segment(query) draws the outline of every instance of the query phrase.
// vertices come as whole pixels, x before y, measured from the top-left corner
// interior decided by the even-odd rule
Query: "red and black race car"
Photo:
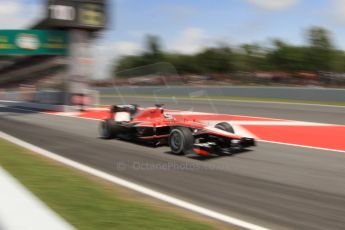
[[[174,116],[174,112],[164,109],[163,105],[159,104],[154,107],[142,109],[135,105],[115,105],[110,108],[109,113],[109,117],[102,122],[100,128],[100,133],[102,138],[107,139],[118,138],[133,141],[143,141],[155,146],[168,145],[173,153],[178,154],[186,154],[195,153],[201,155],[207,155],[214,154],[218,155],[231,154],[237,151],[248,147],[255,146],[255,141],[253,138],[243,137],[234,133],[234,129],[229,123],[225,122],[218,123],[214,127],[208,126],[200,121],[184,116]]]

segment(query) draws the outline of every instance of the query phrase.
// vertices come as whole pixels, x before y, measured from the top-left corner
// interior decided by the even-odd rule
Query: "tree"
[[[319,27],[311,27],[307,32],[307,37],[309,48],[309,53],[308,58],[310,69],[315,71],[319,70],[326,71],[330,71],[333,60],[334,48],[330,33],[329,31],[323,28]]]
[[[146,50],[144,53],[137,55],[124,56],[119,59],[116,64],[114,69],[114,73],[118,73],[122,71],[121,76],[125,77],[128,76],[140,75],[140,71],[138,71],[134,70],[134,68],[147,66],[153,64],[164,61],[164,57],[163,52],[161,47],[161,43],[159,37],[151,35],[147,35],[145,42]]]
[[[273,39],[273,44],[274,48],[267,55],[267,61],[270,65],[270,69],[276,71],[285,71],[294,72],[298,71],[307,70],[306,67],[306,54],[307,49],[304,47],[302,47],[290,45],[280,40],[276,39],[274,41]]]
[[[308,30],[307,34],[310,47],[315,48],[329,50],[329,49],[333,49],[333,45],[331,40],[330,33],[329,31],[321,27],[313,27]]]
[[[324,28],[318,27],[313,27],[307,30],[306,37],[306,44],[301,46],[290,44],[278,39],[273,40],[272,46],[266,47],[256,43],[252,44],[244,44],[234,49],[230,48],[224,44],[217,47],[207,48],[196,54],[187,55],[183,54],[165,52],[162,48],[161,40],[156,36],[148,35],[145,40],[145,45],[146,49],[142,54],[122,57],[117,61],[114,72],[129,70],[122,76],[139,76],[147,72],[167,72],[166,69],[170,72],[176,72],[182,74],[208,74],[212,73],[227,74],[234,71],[244,71],[248,72],[263,71],[285,71],[289,72],[310,71],[345,71],[345,52],[334,47],[330,32]],[[161,63],[156,66],[151,64]]]
[[[240,70],[245,71],[250,71],[250,72],[264,69],[265,61],[265,56],[266,54],[264,50],[260,45],[256,44],[244,44],[240,46],[240,53],[238,57],[240,61],[241,62],[236,64],[240,66]]]
[[[143,57],[148,63],[149,64],[153,64],[156,62],[164,61],[163,60],[163,55],[161,43],[159,37],[152,35],[148,35],[146,38],[146,51],[143,55]]]
[[[116,73],[127,71],[136,67],[138,67],[146,65],[146,61],[140,56],[136,56],[132,55],[134,56],[124,56],[119,59],[116,64],[114,72]]]
[[[232,52],[230,48],[226,47],[220,47],[218,48],[210,48],[206,49],[200,53],[199,53],[195,56],[196,60],[196,64],[199,66],[201,71],[205,73],[228,73],[233,70],[232,61]]]
[[[176,71],[180,74],[191,74],[202,73],[202,71],[200,67],[196,62],[195,56],[191,55],[180,54],[176,53],[172,53],[168,54],[165,54],[165,56],[166,62],[171,63],[174,67],[175,65]]]

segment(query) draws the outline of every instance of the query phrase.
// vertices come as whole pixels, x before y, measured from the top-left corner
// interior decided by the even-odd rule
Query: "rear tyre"
[[[215,128],[217,128],[223,130],[230,133],[235,133],[233,126],[226,122],[222,122],[217,124],[216,123]]]
[[[182,155],[184,154],[188,154],[193,152],[194,138],[192,133],[190,129],[185,127],[179,127],[172,129],[170,133],[168,143],[171,150],[174,154]]]
[[[100,125],[100,134],[101,138],[106,139],[111,139],[116,137],[118,132],[118,129],[117,125],[114,120],[108,119],[103,121],[102,121]]]

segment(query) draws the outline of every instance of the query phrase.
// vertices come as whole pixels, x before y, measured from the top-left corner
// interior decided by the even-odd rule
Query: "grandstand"
[[[89,50],[90,44],[97,34],[96,32],[104,28],[106,20],[105,13],[105,1],[101,0],[73,0],[69,1],[51,0],[47,0],[47,16],[27,30],[36,33],[46,33],[47,45],[51,36],[54,43],[54,32],[63,35],[59,45],[63,46],[64,52],[44,52],[30,53],[30,50],[26,50],[23,54],[14,52],[8,55],[6,52],[2,52],[0,58],[0,92],[9,91],[19,91],[25,88],[29,88],[34,91],[59,91],[68,96],[61,97],[64,101],[57,102],[61,104],[73,104],[71,99],[75,95],[83,95],[87,91],[90,77],[90,62],[85,62],[85,60],[91,59]],[[57,49],[54,45],[51,47],[41,47],[38,49]],[[73,11],[73,15],[68,13]],[[7,31],[2,32],[12,33]],[[15,40],[17,45],[18,40]],[[67,12],[60,12],[64,10]]]

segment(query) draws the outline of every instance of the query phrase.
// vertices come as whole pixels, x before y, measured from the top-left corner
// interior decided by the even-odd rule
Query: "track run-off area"
[[[152,189],[209,209],[262,227],[274,229],[343,229],[345,225],[344,215],[345,211],[345,185],[344,181],[345,169],[345,130],[345,107],[337,107],[260,103],[214,101],[211,105],[201,101],[195,102],[180,100],[177,104],[167,100],[162,102],[178,116],[192,116],[212,125],[220,121],[227,121],[235,125],[235,131],[243,135],[253,136],[259,140],[258,145],[245,152],[225,157],[176,156],[170,153],[167,147],[154,148],[118,140],[101,140],[98,135],[99,120],[107,113],[107,107],[97,108],[81,113],[40,113],[21,108],[0,107],[0,130],[12,136],[55,153],[61,156]],[[136,103],[143,107],[153,106],[158,101],[147,99],[134,99],[126,100],[126,103]],[[102,104],[123,104],[123,101],[117,101],[113,98],[102,98]]]

